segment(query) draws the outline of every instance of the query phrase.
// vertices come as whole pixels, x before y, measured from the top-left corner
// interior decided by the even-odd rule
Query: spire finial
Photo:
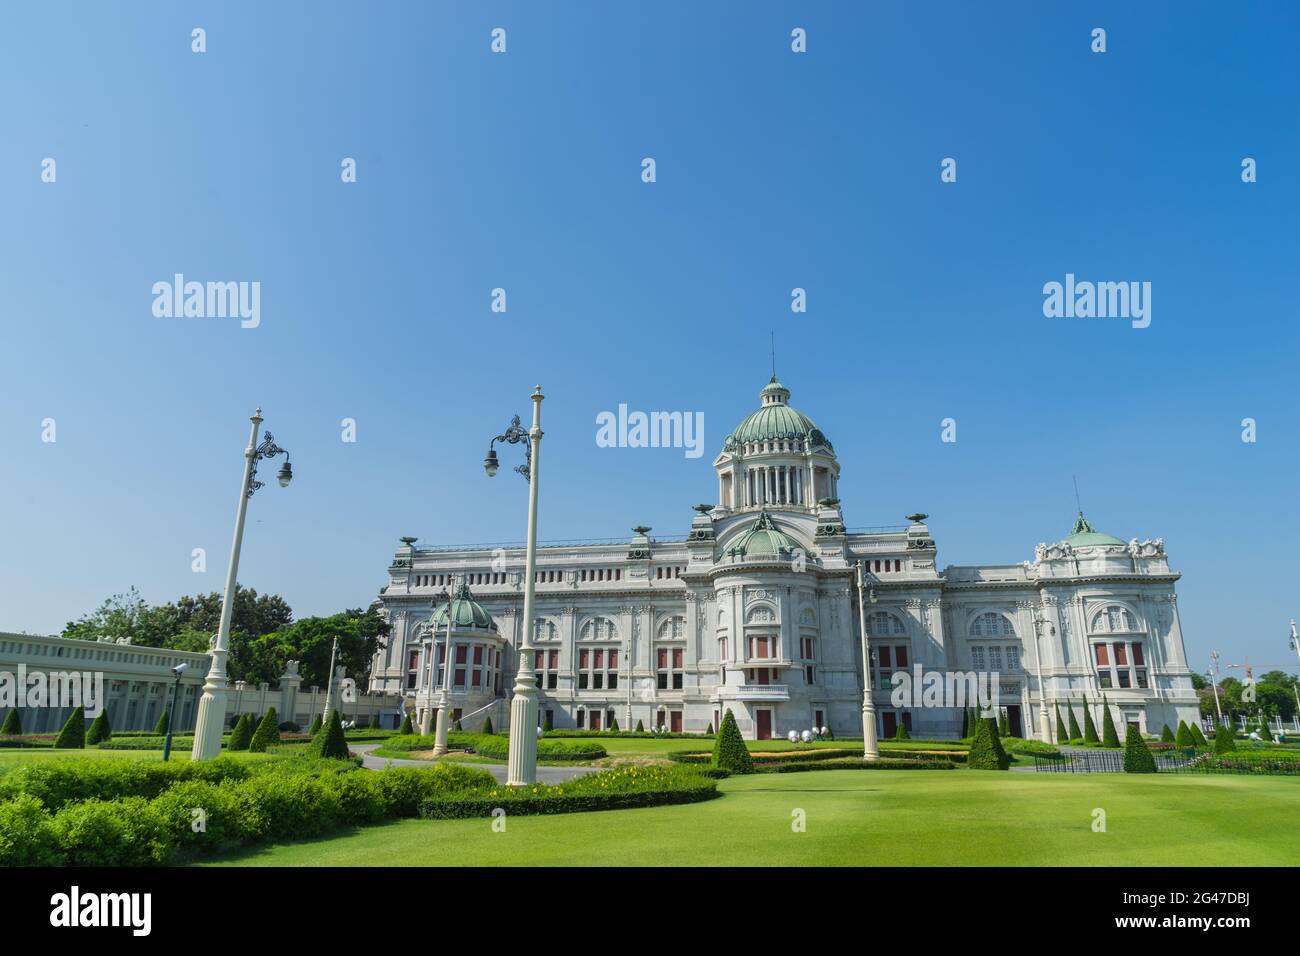
[[[771,362],[772,374],[772,380],[776,381],[775,364],[775,355],[774,336],[774,332],[770,332],[770,339]]]
[[[1076,507],[1080,515],[1082,515],[1082,511],[1077,480],[1077,475],[1072,476],[1076,501]]]

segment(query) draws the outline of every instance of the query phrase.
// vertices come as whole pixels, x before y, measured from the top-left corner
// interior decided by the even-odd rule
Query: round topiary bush
[[[711,762],[712,767],[728,771],[733,774],[747,774],[753,772],[753,763],[731,710],[727,708],[716,739]]]

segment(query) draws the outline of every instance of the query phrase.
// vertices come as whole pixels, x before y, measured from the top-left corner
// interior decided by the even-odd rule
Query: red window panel
[[[1108,666],[1109,662],[1108,649],[1106,644],[1096,644],[1095,649],[1096,664],[1103,666]]]
[[[589,667],[589,650],[583,648],[579,653],[580,657],[579,666],[581,670],[587,670]]]
[[[603,669],[604,655],[604,651],[601,649],[597,649],[593,651],[594,661],[594,668],[598,670]]]
[[[548,658],[550,669],[558,669],[559,650],[550,650],[548,653],[549,657]]]
[[[897,646],[895,649],[895,665],[899,668],[906,668],[908,665],[908,648],[905,646]]]
[[[608,653],[608,666],[610,670],[616,670],[618,667],[618,649],[610,649]]]
[[[453,671],[455,675],[454,679],[456,686],[464,686],[465,682],[465,670],[462,668],[457,668]]]
[[[410,651],[408,657],[408,669],[417,669],[419,665],[420,651]]]
[[[681,669],[683,666],[683,650],[679,648],[675,648],[672,653],[673,665],[673,669]]]
[[[657,669],[663,670],[668,668],[668,653],[666,648],[659,648],[657,651]]]
[[[536,651],[535,656],[534,669],[543,669],[545,652],[541,651]]]
[[[1117,665],[1127,665],[1126,645],[1121,642],[1117,642],[1113,645],[1115,654],[1115,660]]]
[[[464,645],[458,645],[455,649],[455,662],[458,664],[463,664],[467,663],[468,657],[468,646]]]
[[[881,667],[886,668],[891,667],[891,649],[887,646],[883,646],[879,648],[879,663]]]
[[[474,648],[474,664],[480,667],[483,663],[483,657],[484,649],[481,645]]]
[[[1134,663],[1139,666],[1145,665],[1145,663],[1142,645],[1139,643],[1135,643],[1131,645]]]

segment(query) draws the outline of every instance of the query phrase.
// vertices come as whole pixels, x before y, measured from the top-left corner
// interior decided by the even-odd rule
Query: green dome
[[[488,612],[472,598],[467,585],[463,581],[457,589],[453,598],[448,604],[442,604],[437,607],[432,617],[432,624],[435,629],[446,628],[450,608],[454,628],[472,628],[498,631],[497,626]]]
[[[796,440],[811,439],[814,444],[823,444],[831,449],[831,443],[810,418],[788,405],[789,391],[774,376],[760,393],[761,407],[746,417],[724,441],[724,449],[729,450],[740,444],[770,440]]]
[[[1091,525],[1080,511],[1070,534],[1063,541],[1073,547],[1114,546],[1124,546],[1126,542],[1114,536],[1098,532]]]
[[[776,527],[764,508],[749,530],[737,539],[735,544],[726,551],[727,555],[743,560],[784,559],[795,551],[799,546],[794,540]]]

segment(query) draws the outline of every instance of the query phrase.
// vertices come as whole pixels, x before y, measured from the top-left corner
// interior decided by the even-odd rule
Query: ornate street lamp
[[[257,465],[260,460],[284,454],[285,461],[277,476],[281,487],[287,486],[293,477],[287,451],[276,444],[269,430],[260,446],[257,441],[258,432],[263,419],[259,407],[250,418],[251,426],[249,443],[244,453],[245,462],[219,628],[212,651],[212,660],[198,708],[191,760],[203,760],[219,757],[226,707],[227,682],[226,659],[229,652],[230,627],[236,591],[236,580],[248,500],[265,484],[256,480]]]
[[[514,469],[529,482],[523,629],[515,684],[510,713],[507,786],[531,785],[536,782],[537,739],[534,728],[538,726],[538,694],[534,672],[532,639],[535,594],[539,449],[543,433],[540,427],[540,405],[544,398],[539,384],[531,397],[533,404],[532,425],[526,434],[521,426],[519,417],[515,415],[508,430],[492,439],[484,464],[488,478],[496,475],[499,465],[494,447],[498,441],[514,444],[526,442],[526,463]]]
[[[1050,720],[1046,703],[1047,689],[1043,676],[1041,639],[1045,628],[1049,636],[1054,636],[1056,632],[1055,626],[1043,619],[1040,607],[1036,612],[1033,621],[1035,632],[1035,646],[1036,666],[1039,690],[1040,718],[1040,732],[1043,742],[1049,744],[1053,743]]]
[[[166,763],[169,759],[172,743],[173,731],[177,722],[179,689],[182,676],[189,665],[185,663],[180,663],[172,668],[175,678],[172,694],[170,717],[164,743],[162,759]]]
[[[862,645],[864,686],[862,711],[863,715],[864,750],[864,760],[870,761],[879,759],[876,724],[876,714],[872,691],[871,662],[867,630],[865,622],[866,586],[865,560],[858,560],[856,567],[856,579],[859,602],[860,626]],[[872,604],[876,601],[874,589],[871,596]]]

